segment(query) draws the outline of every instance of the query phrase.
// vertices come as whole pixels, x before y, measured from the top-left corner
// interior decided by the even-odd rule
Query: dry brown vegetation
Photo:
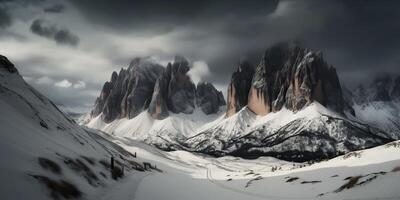
[[[356,176],[352,177],[349,177],[344,180],[348,180],[348,182],[343,185],[334,192],[339,192],[345,189],[349,189],[355,186],[361,177],[362,176]]]

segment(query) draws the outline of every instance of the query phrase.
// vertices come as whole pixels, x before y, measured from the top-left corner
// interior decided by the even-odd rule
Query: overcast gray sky
[[[195,81],[201,80],[213,82],[219,89],[225,90],[230,78],[231,73],[240,59],[246,57],[257,65],[264,50],[272,44],[287,40],[295,40],[301,42],[305,47],[317,50],[322,50],[327,61],[337,68],[341,81],[349,87],[369,79],[378,73],[400,73],[400,22],[399,1],[393,0],[374,1],[362,0],[297,0],[245,1],[221,0],[217,1],[151,0],[142,1],[126,0],[14,0],[0,0],[0,54],[7,56],[18,68],[27,81],[58,104],[73,110],[87,109],[92,105],[104,82],[109,79],[112,72],[128,65],[132,58],[140,56],[151,56],[155,61],[165,64],[177,54],[183,55],[194,63],[194,68],[190,73]]]

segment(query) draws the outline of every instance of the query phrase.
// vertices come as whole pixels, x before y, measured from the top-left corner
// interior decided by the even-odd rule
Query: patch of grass
[[[66,199],[74,198],[78,198],[82,196],[82,192],[74,185],[64,180],[54,180],[44,176],[38,175],[30,175],[41,183],[45,185],[50,191],[50,195],[53,199],[57,200],[61,198],[62,197]]]
[[[40,157],[38,157],[38,162],[40,166],[44,169],[49,170],[54,173],[57,174],[61,174],[61,168],[58,164],[51,160],[46,158]]]
[[[285,181],[288,182],[292,182],[299,179],[298,177],[287,177],[289,178]]]

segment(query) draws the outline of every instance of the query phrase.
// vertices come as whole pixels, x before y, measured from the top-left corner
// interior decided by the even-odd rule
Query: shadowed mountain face
[[[244,93],[250,91],[245,94],[241,94],[241,97],[246,99],[237,100],[236,95],[228,95],[228,102],[240,102],[236,104],[239,109],[244,106],[242,103],[247,101],[248,108],[259,115],[265,115],[269,113],[278,111],[284,106],[293,111],[297,111],[307,106],[314,101],[318,101],[320,104],[340,113],[347,111],[350,113],[354,112],[343,99],[341,87],[335,68],[327,64],[324,60],[320,52],[316,53],[312,51],[290,43],[284,43],[273,46],[266,50],[260,63],[256,68],[250,84],[248,82],[242,83],[242,80],[248,81],[253,71],[250,66],[246,73],[242,72],[241,75],[246,78],[240,79],[236,78],[240,70],[234,72],[231,84],[229,90],[229,94],[240,92]],[[228,108],[227,117],[233,114],[232,109]]]
[[[91,113],[92,118],[101,114],[102,120],[107,123],[119,118],[134,118],[140,113],[147,110],[154,119],[163,119],[169,116],[169,112],[191,114],[197,105],[205,114],[212,114],[218,112],[220,106],[225,105],[225,101],[221,92],[216,90],[212,84],[200,83],[198,85],[199,91],[196,90],[196,86],[187,73],[190,69],[189,63],[184,57],[177,56],[172,64],[169,62],[166,68],[145,58],[137,58],[132,61],[128,69],[121,69],[119,73],[113,72],[110,80],[105,83],[99,96],[96,100],[95,105]]]
[[[154,88],[155,83],[157,79],[163,71],[163,67],[146,59],[141,58],[137,58],[132,61],[127,69],[121,69],[119,73],[113,72],[110,81],[106,82],[104,85],[100,95],[96,100],[94,108],[91,113],[92,117],[98,116],[101,113],[103,113],[102,118],[105,122],[109,122],[121,117],[132,118],[138,115],[139,113],[148,108]]]

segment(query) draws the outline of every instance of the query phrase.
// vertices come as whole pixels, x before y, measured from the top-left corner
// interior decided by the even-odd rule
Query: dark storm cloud
[[[277,0],[263,1],[228,1],[224,0],[216,1],[207,0],[199,1],[195,1],[177,0],[173,1],[153,0],[125,0],[111,1],[105,0],[91,1],[69,0],[93,23],[111,27],[119,31],[127,31],[144,32],[147,34],[157,32],[167,32],[172,30],[178,26],[190,25],[194,23],[198,24],[200,23],[205,24],[210,19],[225,17],[229,15],[234,16],[245,16],[251,13],[267,12],[276,5]]]
[[[65,10],[65,6],[62,4],[57,4],[50,6],[46,7],[43,9],[45,12],[52,13],[60,13],[64,11]]]
[[[4,29],[10,26],[12,22],[12,20],[10,16],[6,10],[5,9],[5,8],[0,7],[0,30],[3,29]]]
[[[34,20],[30,28],[32,32],[40,36],[55,40],[58,44],[66,44],[75,46],[79,43],[79,38],[77,36],[66,29],[61,29],[54,25],[49,23],[50,22],[41,19],[38,19]]]

